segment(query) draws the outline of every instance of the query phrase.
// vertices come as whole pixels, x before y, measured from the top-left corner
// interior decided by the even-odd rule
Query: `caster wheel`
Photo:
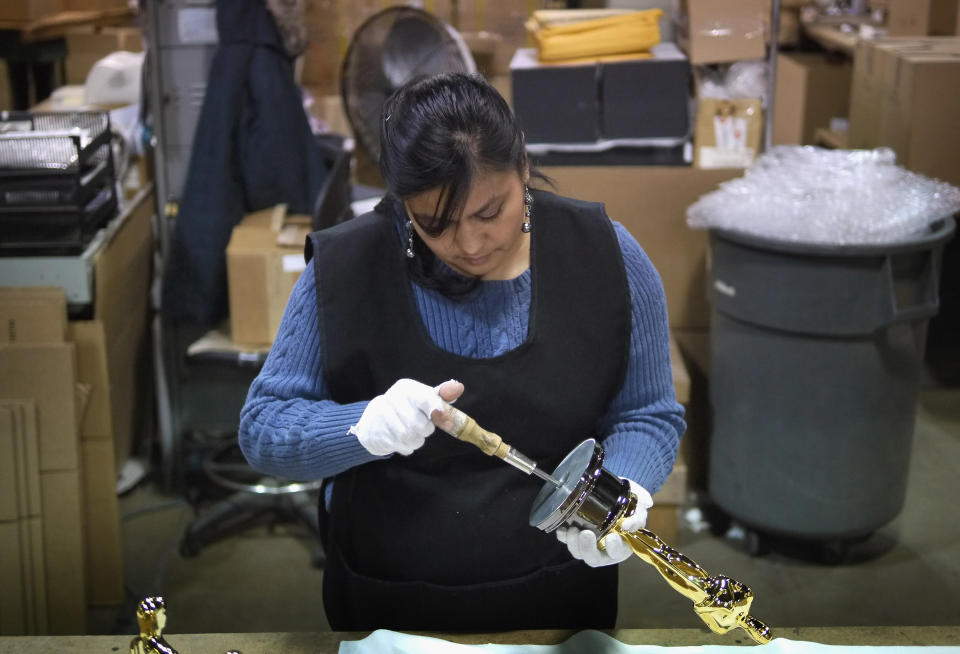
[[[820,558],[821,562],[827,565],[839,565],[846,557],[850,548],[846,542],[837,541],[823,544],[820,551]]]
[[[769,551],[768,544],[764,538],[759,532],[752,530],[746,530],[745,543],[748,554],[752,557],[758,557],[763,556]]]

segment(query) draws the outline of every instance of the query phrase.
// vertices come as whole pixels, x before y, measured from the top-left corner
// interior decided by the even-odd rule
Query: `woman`
[[[635,240],[596,205],[529,189],[530,172],[522,134],[504,99],[481,78],[451,73],[413,82],[398,90],[385,104],[381,132],[381,170],[390,193],[374,212],[310,236],[307,269],[296,285],[270,356],[251,389],[241,416],[240,441],[248,460],[261,471],[288,477],[333,479],[327,499],[327,565],[324,576],[324,601],[329,622],[335,630],[390,628],[409,630],[484,631],[529,628],[610,628],[616,617],[617,563],[630,555],[620,537],[610,537],[601,552],[591,531],[559,530],[555,537],[528,526],[528,515],[539,484],[504,463],[441,433],[431,434],[449,421],[443,402],[451,402],[549,471],[580,441],[596,434],[607,448],[606,468],[628,479],[641,504],[629,525],[643,526],[651,497],[671,470],[684,423],[673,393],[665,302],[659,277]]]

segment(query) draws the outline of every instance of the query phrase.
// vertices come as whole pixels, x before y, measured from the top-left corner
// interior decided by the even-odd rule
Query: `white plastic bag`
[[[721,184],[719,189],[703,196],[687,209],[687,224],[693,228],[722,228],[783,241],[836,245],[889,243],[906,240],[924,233],[933,222],[960,211],[960,188],[913,173],[895,165],[895,154],[887,148],[868,150],[831,150],[809,146],[777,146],[758,158],[742,177]]]

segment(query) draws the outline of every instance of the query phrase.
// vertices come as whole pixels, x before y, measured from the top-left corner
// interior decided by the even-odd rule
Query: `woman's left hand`
[[[620,563],[631,555],[630,547],[618,534],[610,533],[605,538],[603,551],[598,548],[596,535],[593,531],[580,529],[576,527],[561,527],[556,530],[557,538],[565,544],[573,557],[582,560],[591,567],[598,567]],[[646,525],[648,509],[652,506],[653,502],[649,492],[634,481],[626,479],[630,486],[630,490],[637,498],[637,506],[633,515],[624,518],[621,526],[624,531],[631,531],[642,528]]]

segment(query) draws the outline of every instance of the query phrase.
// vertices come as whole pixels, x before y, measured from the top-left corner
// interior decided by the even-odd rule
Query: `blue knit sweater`
[[[331,477],[352,467],[376,460],[348,430],[358,421],[368,402],[339,404],[331,400],[322,373],[322,340],[318,325],[314,269],[311,261],[294,287],[274,343],[263,368],[251,386],[240,417],[239,442],[248,461],[260,471],[282,477],[305,480]],[[668,325],[665,298],[659,275],[637,242],[621,224],[614,223],[625,263],[632,301],[632,323],[629,364],[624,384],[595,428],[606,449],[605,467],[617,475],[632,478],[653,494],[663,484],[675,461],[679,438],[684,431],[683,408],[675,400],[669,354]],[[478,292],[463,302],[451,301],[440,294],[413,284],[417,307],[427,331],[438,346],[455,354],[476,358],[490,358],[517,347],[526,339],[531,295],[530,269],[513,280],[481,282]]]

